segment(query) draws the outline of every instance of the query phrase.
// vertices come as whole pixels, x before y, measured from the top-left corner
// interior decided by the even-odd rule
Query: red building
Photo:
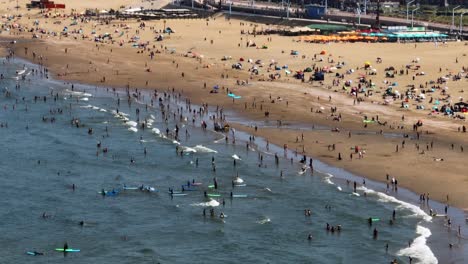
[[[45,9],[43,8],[52,9],[52,8],[59,9],[63,9],[65,8],[65,4],[56,4],[52,1],[46,0],[34,0],[29,4],[27,4],[27,7],[30,8],[38,8]]]

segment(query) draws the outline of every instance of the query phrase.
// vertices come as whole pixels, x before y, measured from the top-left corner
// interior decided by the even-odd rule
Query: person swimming
[[[219,217],[222,219],[225,218],[225,214],[222,212],[221,212]]]

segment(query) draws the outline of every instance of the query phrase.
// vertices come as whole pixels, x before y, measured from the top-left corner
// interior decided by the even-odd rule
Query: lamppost
[[[358,15],[358,26],[360,26],[361,22],[361,11],[359,6],[356,10],[356,11]]]
[[[468,13],[468,12],[463,12],[460,16],[460,36],[463,41],[463,15]]]
[[[455,10],[456,9],[460,7],[460,5],[457,6],[452,9],[452,25],[450,29],[450,32],[452,32],[452,31],[455,26],[454,12]]]
[[[413,28],[414,22],[413,24],[414,20],[414,12],[418,10],[419,8],[418,6],[416,9],[412,10],[411,15],[411,28]]]
[[[364,15],[367,15],[367,0],[364,0]]]
[[[409,5],[414,2],[416,1],[414,0],[411,1],[406,4],[407,6],[407,10],[406,15],[407,13],[406,19],[408,23],[409,21]]]

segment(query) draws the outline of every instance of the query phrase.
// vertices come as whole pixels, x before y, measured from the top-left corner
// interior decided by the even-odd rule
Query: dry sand
[[[312,44],[297,41],[299,37],[286,37],[275,35],[240,35],[241,30],[253,31],[253,23],[236,20],[227,20],[222,17],[208,20],[174,20],[145,22],[147,28],[136,33],[139,23],[135,21],[123,21],[106,24],[93,21],[69,27],[69,31],[81,29],[89,38],[82,39],[80,34],[63,37],[41,34],[39,40],[12,45],[17,55],[48,66],[60,79],[116,87],[163,89],[174,88],[198,104],[207,103],[232,109],[256,122],[282,120],[283,124],[295,122],[311,126],[315,124],[340,129],[340,134],[329,131],[300,131],[288,129],[259,129],[256,133],[252,128],[234,125],[279,145],[288,144],[289,148],[305,152],[326,162],[369,178],[384,181],[387,173],[399,179],[399,184],[418,193],[429,193],[431,198],[445,203],[447,194],[450,198],[449,203],[462,208],[468,208],[466,193],[468,186],[467,167],[464,163],[468,152],[461,152],[460,146],[468,147],[468,133],[458,133],[456,129],[467,122],[438,115],[428,115],[429,110],[415,110],[416,102],[410,101],[410,109],[401,109],[399,101],[389,105],[383,105],[382,93],[386,90],[384,68],[391,66],[400,69],[418,57],[420,69],[389,80],[398,83],[397,89],[404,93],[408,84],[418,85],[450,73],[455,74],[468,67],[467,46],[463,43],[434,44],[354,43]],[[319,67],[332,66],[343,60],[347,64],[336,72],[342,73],[351,68],[356,72],[345,76],[345,80],[352,80],[355,84],[359,76],[366,73],[363,67],[365,61],[371,61],[378,74],[370,77],[376,85],[373,97],[362,97],[364,102],[353,105],[353,99],[338,86],[330,88],[334,74],[327,74],[325,83],[302,83],[281,71],[282,79],[275,81],[261,81],[268,78],[267,68],[272,58],[280,65],[288,65],[291,71],[301,70],[314,64]],[[31,11],[30,19],[24,18],[14,22],[31,28],[35,18],[39,20],[39,27],[57,33],[72,22],[70,18],[41,18],[36,11]],[[252,76],[246,69],[250,65],[244,62],[244,70],[233,70],[230,66],[240,58],[262,60],[264,67],[257,66],[261,74]],[[420,140],[385,137],[379,134],[380,130],[400,135],[407,134],[414,136],[412,125],[418,120],[424,120]],[[465,95],[467,79],[455,82],[449,80],[446,85],[454,103]],[[96,43],[91,39],[93,29],[98,34],[111,33],[115,42]],[[364,115],[371,117],[378,115],[381,122],[388,121],[387,127],[371,124],[365,128],[362,121]],[[166,26],[176,31],[160,42],[153,40],[157,34],[150,27],[158,31]],[[32,39],[32,33],[13,31],[1,33],[0,37]],[[140,37],[139,42],[150,41],[147,50],[133,48],[127,40],[136,35]],[[359,159],[356,153],[350,161],[353,146],[361,146],[366,152],[363,159]],[[335,105],[342,116],[342,122],[333,121],[330,110]],[[251,39],[258,45],[267,45],[268,49],[247,48],[245,43]],[[241,100],[233,101],[225,95],[228,88],[234,93],[242,96]],[[220,85],[220,94],[208,93],[214,85]],[[427,73],[412,80],[412,75],[422,71]],[[258,31],[271,26],[262,24],[256,24]],[[314,55],[323,50],[327,52],[313,61]],[[435,99],[445,97],[438,91],[432,95]],[[148,49],[159,53],[151,60]],[[290,50],[297,50],[300,56],[290,56]],[[384,59],[382,64],[374,64],[377,57]],[[301,138],[301,132],[306,140],[296,143],[296,137]],[[328,150],[327,145],[335,144],[336,150]],[[237,81],[247,81],[248,85],[236,85]],[[222,56],[231,56],[232,60],[222,61]],[[342,154],[343,160],[337,161],[338,152]],[[430,106],[427,99],[420,105]],[[128,29],[121,28],[120,24],[129,25]],[[420,150],[416,151],[415,144],[420,144]],[[335,63],[327,63],[328,58],[333,59]],[[433,148],[425,149],[433,141]],[[405,149],[400,147],[405,139]],[[265,110],[271,114],[265,118]],[[121,46],[117,45],[121,41],[126,42]],[[190,57],[183,56],[191,51]],[[119,37],[123,29],[125,35]],[[445,160],[436,162],[440,157]],[[400,125],[405,129],[396,129]],[[36,58],[31,58],[34,51]],[[396,145],[400,148],[397,154]],[[324,61],[318,61],[321,56]]]

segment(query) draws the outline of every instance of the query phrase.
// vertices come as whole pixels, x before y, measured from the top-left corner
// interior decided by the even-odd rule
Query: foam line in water
[[[134,127],[129,127],[128,130],[134,132],[138,132],[138,129]]]
[[[184,152],[189,153],[196,153],[197,151],[196,149],[185,146],[182,146],[181,148]],[[180,144],[180,143],[174,140],[173,143],[176,144]]]
[[[87,97],[92,97],[92,94],[83,92],[75,91],[71,91],[67,89],[64,91],[66,92],[73,95]]]
[[[210,201],[203,203],[194,203],[190,205],[194,206],[211,207],[216,207],[220,205],[221,204],[217,201],[213,199],[210,200]]]
[[[137,122],[133,121],[127,121],[124,123],[128,126],[135,127],[137,126]]]
[[[83,101],[89,101],[89,98],[85,97],[84,97],[79,100]]]
[[[429,229],[419,225],[417,225],[416,229],[416,233],[419,235],[413,242],[409,247],[399,250],[396,254],[399,256],[410,256],[416,259],[416,263],[425,264],[437,264],[438,262],[437,258],[434,255],[430,248],[426,245],[427,238],[431,236],[431,232]]]
[[[209,148],[202,145],[196,145],[196,146],[192,148],[194,149],[198,152],[205,153],[217,153],[217,151]]]
[[[256,221],[256,223],[261,224],[266,224],[271,222],[271,219],[269,218],[266,218]]]
[[[308,169],[309,168],[305,166],[303,167],[302,168],[298,173],[299,175],[303,175],[305,172],[306,174],[306,172]]]
[[[161,133],[159,129],[157,128],[153,128],[151,131],[155,134],[160,135]]]
[[[325,183],[332,185],[334,185],[334,181],[333,183],[330,179],[332,178],[330,177],[325,177],[324,180]]]
[[[332,181],[331,180],[332,177],[333,179],[334,175],[329,173],[323,173],[327,176],[324,177],[324,182],[328,183],[329,184],[333,185],[336,184]]]
[[[400,200],[394,197],[381,192],[378,192],[371,189],[369,189],[363,186],[356,188],[365,192],[369,195],[374,195],[378,197],[378,201],[381,202],[395,203],[399,205],[395,208],[398,209],[405,209],[409,210],[414,213],[413,214],[412,216],[418,217],[428,222],[431,222],[432,218],[431,216],[430,216],[417,206]]]

